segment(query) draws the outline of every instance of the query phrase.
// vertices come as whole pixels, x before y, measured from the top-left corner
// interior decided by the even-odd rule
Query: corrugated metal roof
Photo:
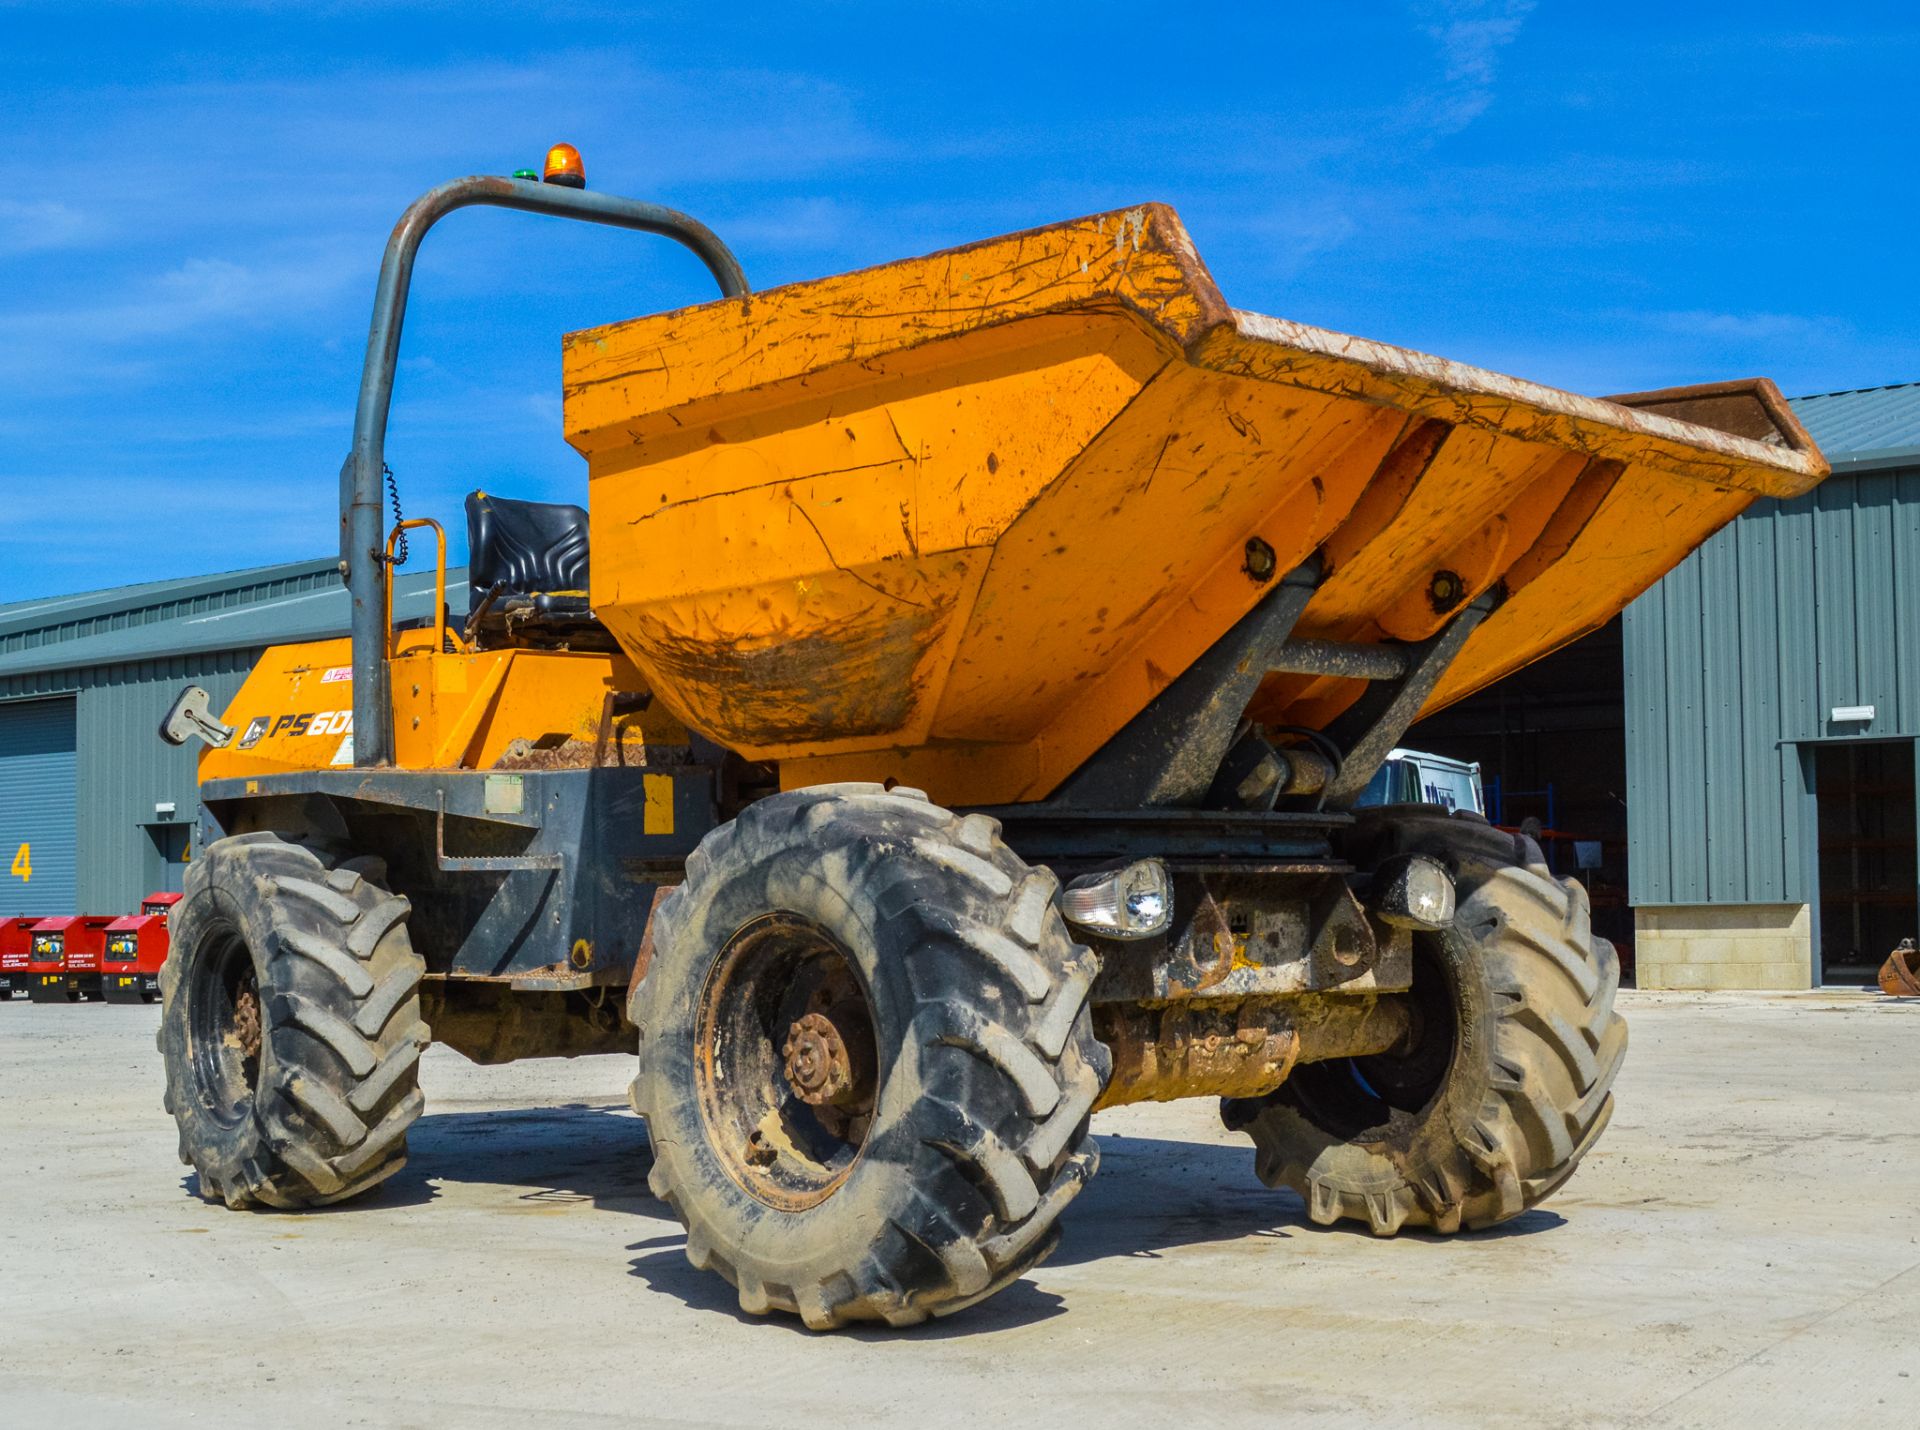
[[[333,561],[315,559],[203,576],[165,580],[0,605],[0,655],[71,640],[103,632],[165,622],[180,617],[248,604],[257,600],[320,587],[336,581]]]
[[[157,606],[211,589],[237,588],[283,574],[306,574],[325,562],[294,562],[198,577],[165,579],[56,596],[0,603],[0,632],[33,627],[47,627],[104,613]]]
[[[1799,397],[1789,403],[1836,470],[1855,470],[1920,462],[1920,382]]]
[[[0,606],[0,677],[41,670],[76,670],[115,663],[238,650],[345,635],[349,628],[350,604],[333,559],[319,559],[179,581],[159,582]],[[395,616],[401,620],[423,617],[431,612],[434,574],[428,569],[400,573],[395,590]],[[463,567],[448,570],[449,604],[458,604],[467,580]]]

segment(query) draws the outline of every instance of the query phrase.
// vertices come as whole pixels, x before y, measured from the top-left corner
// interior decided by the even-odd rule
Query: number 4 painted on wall
[[[31,867],[30,844],[22,843],[19,848],[11,864],[10,873],[24,882],[31,881]]]

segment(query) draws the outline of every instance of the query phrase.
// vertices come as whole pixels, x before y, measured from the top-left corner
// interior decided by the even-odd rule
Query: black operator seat
[[[589,601],[589,544],[587,511],[575,505],[521,501],[475,492],[466,498],[469,545],[469,635],[485,645],[514,644],[596,646],[605,643],[604,629],[594,617]]]

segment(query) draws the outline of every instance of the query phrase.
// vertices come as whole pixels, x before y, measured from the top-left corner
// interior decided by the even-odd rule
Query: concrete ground
[[[724,1284],[685,1265],[679,1229],[645,1191],[646,1135],[624,1106],[625,1059],[479,1069],[436,1047],[424,1069],[430,1111],[413,1137],[412,1165],[364,1204],[301,1216],[227,1213],[190,1195],[161,1106],[152,1008],[4,1006],[0,1021],[0,1424],[11,1426],[424,1426],[933,1424],[1116,1425],[1321,1423],[1332,1426],[1920,1426],[1920,1007],[1867,995],[1624,994],[1634,1034],[1612,1129],[1558,1199],[1501,1230],[1447,1240],[1314,1229],[1293,1197],[1259,1187],[1243,1140],[1224,1134],[1208,1104],[1131,1108],[1102,1116],[1104,1167],[1070,1213],[1057,1257],[981,1309],[912,1331],[811,1335],[792,1322],[739,1317]]]

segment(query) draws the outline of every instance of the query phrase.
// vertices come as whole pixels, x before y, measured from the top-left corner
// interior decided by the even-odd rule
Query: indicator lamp
[[[583,160],[578,150],[570,144],[563,143],[552,146],[547,152],[543,174],[544,182],[583,190],[586,186]]]

